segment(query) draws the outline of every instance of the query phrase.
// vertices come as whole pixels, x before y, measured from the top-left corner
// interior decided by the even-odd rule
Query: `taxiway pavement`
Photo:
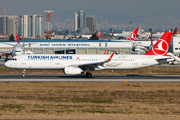
[[[71,76],[65,75],[27,75],[27,76],[23,78],[22,75],[0,75],[0,82],[180,82],[180,75],[93,75],[93,77],[91,78],[86,78],[86,76],[84,75],[75,75]]]

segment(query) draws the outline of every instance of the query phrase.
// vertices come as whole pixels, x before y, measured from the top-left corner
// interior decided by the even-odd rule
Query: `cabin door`
[[[23,56],[21,59],[21,64],[25,65],[26,63],[26,56]]]

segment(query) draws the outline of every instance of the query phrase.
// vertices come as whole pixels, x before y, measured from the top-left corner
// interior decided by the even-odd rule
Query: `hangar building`
[[[131,47],[131,42],[127,41],[117,41],[99,40],[47,40],[30,40],[32,41],[26,40],[28,41],[21,41],[20,43],[24,46],[24,50],[25,52],[32,51],[43,51],[38,53],[41,54],[101,54],[106,50],[116,50],[118,51],[117,54],[128,54],[124,52],[119,52],[120,50],[123,51],[130,51]],[[0,43],[0,51],[12,51],[12,50],[14,46],[8,44],[17,44],[17,41],[3,41],[1,42]],[[110,54],[114,51],[108,51],[108,54]],[[42,52],[45,51],[47,52]]]

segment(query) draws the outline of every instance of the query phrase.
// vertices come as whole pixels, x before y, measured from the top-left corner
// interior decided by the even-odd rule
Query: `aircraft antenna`
[[[53,12],[55,11],[51,10],[49,11],[43,11],[48,13],[46,15],[46,20],[45,33],[45,38],[47,39],[51,39],[52,35],[52,29],[51,18],[54,13]]]

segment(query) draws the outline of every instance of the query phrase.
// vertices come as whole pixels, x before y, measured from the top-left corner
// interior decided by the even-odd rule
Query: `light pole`
[[[70,27],[71,21],[68,22],[69,26],[69,36],[71,34],[70,31],[71,31]]]
[[[99,32],[99,25],[101,22],[100,20],[98,23],[98,31],[97,35]]]
[[[130,43],[131,41],[131,25],[133,21],[128,22],[130,23]],[[131,42],[131,46],[130,53],[132,50],[132,44]]]
[[[131,40],[131,25],[133,21],[128,22],[130,23],[130,42]]]

